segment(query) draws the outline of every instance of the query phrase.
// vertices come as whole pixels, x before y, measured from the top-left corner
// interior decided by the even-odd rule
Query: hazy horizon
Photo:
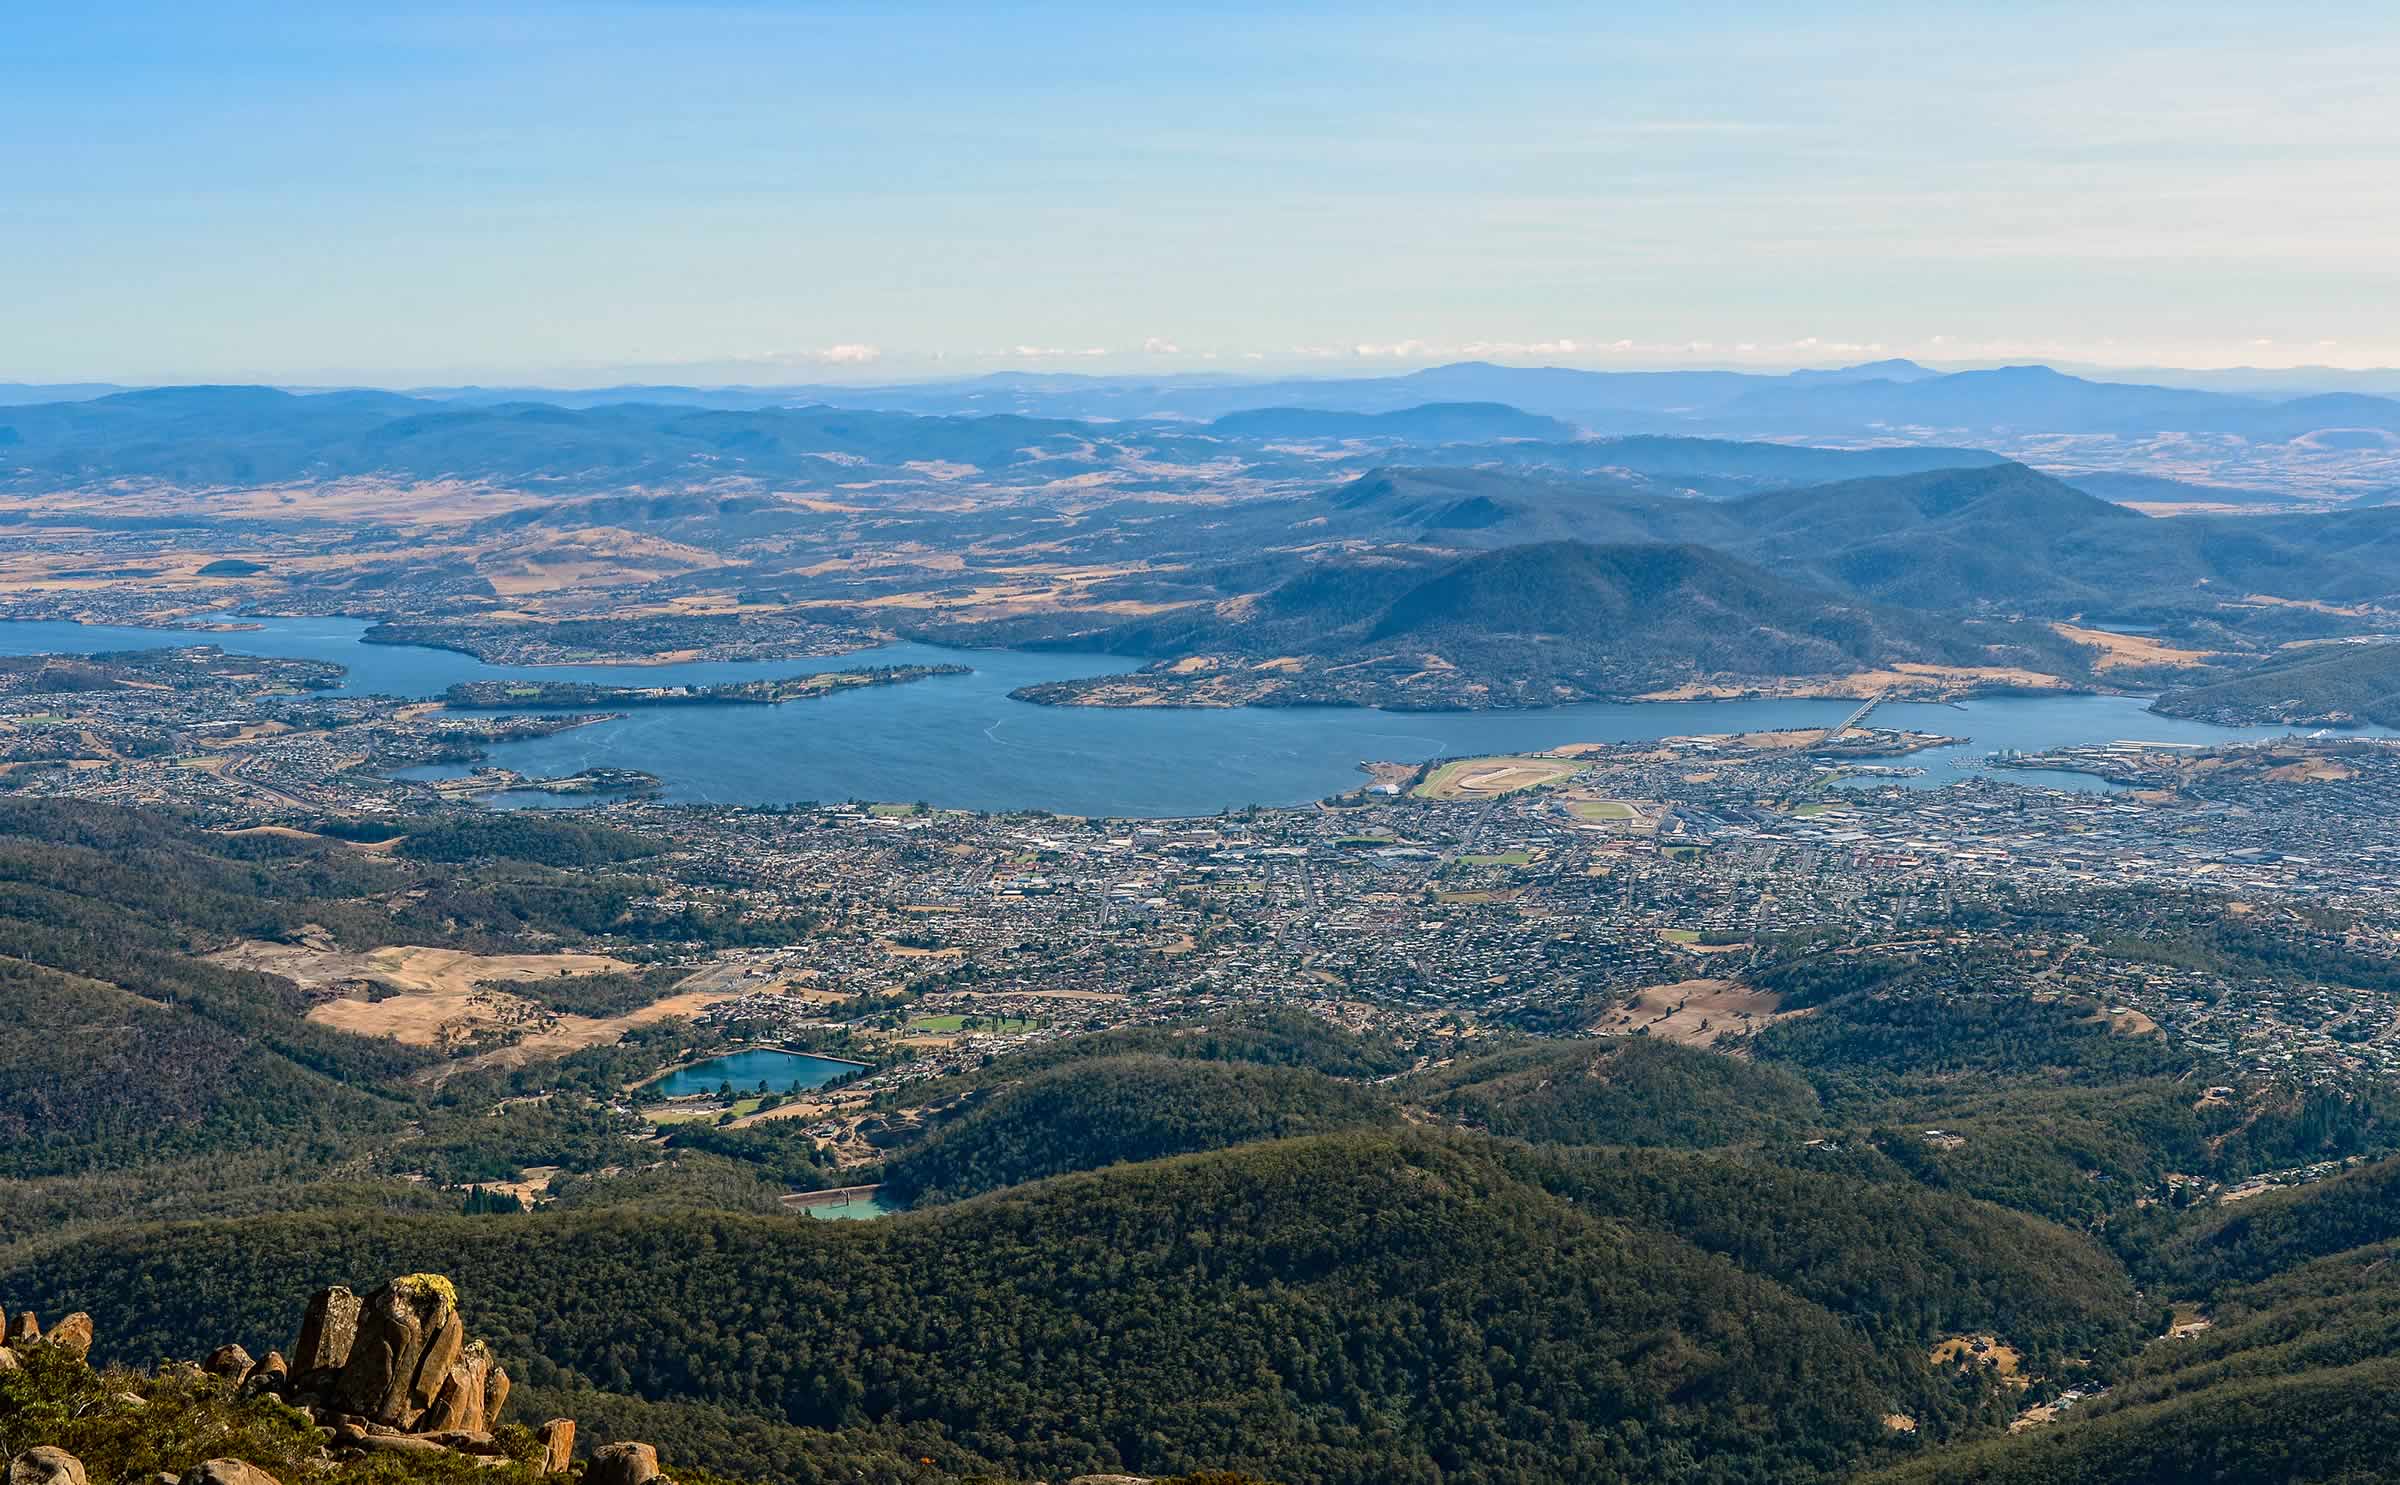
[[[1003,370],[1365,375],[1469,359],[1607,369],[1828,366],[1900,356],[1940,365],[2363,369],[2400,365],[2400,325],[2360,310],[2394,301],[2400,20],[2324,6],[2019,7],[1966,20],[1873,3],[1828,7],[1803,20],[1742,6],[1527,11],[1471,22],[1343,9],[1298,16],[1255,5],[1183,13],[1059,5],[1001,15],[923,3],[871,14],[782,5],[514,3],[485,7],[127,6],[98,17],[43,3],[18,16],[0,72],[0,124],[18,144],[0,271],[16,290],[0,379],[342,385],[899,382]]]

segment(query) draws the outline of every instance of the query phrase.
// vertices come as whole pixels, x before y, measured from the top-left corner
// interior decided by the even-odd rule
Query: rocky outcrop
[[[300,1385],[314,1386],[339,1373],[346,1364],[355,1339],[361,1311],[361,1300],[348,1288],[336,1286],[317,1293],[308,1305],[290,1363],[290,1372]]]
[[[541,1425],[536,1434],[544,1452],[536,1462],[546,1474],[563,1474],[571,1470],[576,1432],[575,1421],[567,1418],[553,1418]]]
[[[480,1432],[487,1428],[486,1391],[497,1363],[481,1340],[468,1343],[448,1369],[430,1407],[417,1421],[418,1431],[429,1433],[458,1430]]]
[[[89,1314],[74,1311],[57,1322],[42,1337],[46,1343],[63,1349],[79,1359],[87,1357],[93,1341],[93,1325]]]
[[[240,1344],[226,1344],[213,1352],[202,1363],[202,1370],[222,1380],[238,1383],[245,1379],[256,1365],[254,1358]]]
[[[289,1369],[281,1352],[270,1350],[265,1357],[256,1362],[241,1378],[240,1385],[245,1392],[265,1391],[279,1393],[286,1390],[289,1380]]]
[[[41,1339],[41,1331],[35,1313],[25,1310],[7,1327],[6,1342],[13,1347],[33,1342]]]
[[[75,1456],[55,1447],[38,1446],[26,1450],[11,1464],[7,1477],[8,1485],[88,1485],[84,1465]]]
[[[646,1485],[660,1476],[660,1470],[655,1448],[645,1443],[619,1442],[603,1446],[594,1452],[583,1476],[583,1485]]]
[[[431,1408],[464,1348],[464,1333],[452,1286],[438,1275],[418,1274],[393,1280],[371,1295],[361,1307],[356,1337],[332,1390],[331,1400],[340,1410],[392,1428],[410,1429]]]
[[[346,1288],[325,1289],[309,1300],[290,1359],[274,1350],[257,1360],[240,1344],[221,1345],[203,1361],[162,1364],[157,1375],[183,1386],[209,1385],[274,1396],[304,1413],[324,1432],[327,1462],[371,1453],[463,1457],[480,1464],[505,1465],[510,1458],[494,1435],[511,1392],[511,1379],[488,1344],[467,1336],[456,1293],[447,1278],[418,1273],[393,1280],[362,1299]],[[616,1441],[594,1452],[580,1485],[670,1485],[650,1444]],[[80,1463],[59,1449],[28,1449],[11,1467],[5,1485],[87,1485]],[[574,1420],[554,1417],[534,1429],[533,1469],[548,1475],[572,1475],[577,1431]],[[31,1313],[20,1316],[7,1332],[28,1345],[58,1345],[82,1361],[92,1345],[92,1322],[78,1312],[43,1334]],[[216,1459],[176,1477],[141,1477],[149,1485],[280,1485],[272,1476],[238,1459]],[[0,1372],[20,1366],[16,1352],[0,1347]],[[122,1403],[137,1408],[147,1405],[141,1393],[130,1392]]]

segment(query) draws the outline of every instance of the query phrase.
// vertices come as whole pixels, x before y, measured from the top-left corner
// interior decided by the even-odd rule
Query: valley
[[[2280,1409],[2364,1417],[2379,1301],[2321,1276],[2400,1233],[2381,1196],[2400,1151],[2400,858],[2380,842],[2400,781],[2382,668],[2400,581],[2384,508],[2058,478],[1970,444],[1822,446],[1630,431],[1497,403],[1228,410],[1199,425],[777,408],[450,409],[378,393],[304,399],[231,389],[7,412],[17,519],[0,523],[0,1057],[0,1293],[96,1316],[101,1367],[232,1340],[263,1355],[296,1292],[439,1272],[513,1381],[518,1416],[572,1418],[583,1442],[652,1441],[689,1474],[923,1484],[1228,1470],[1280,1482],[1995,1478],[2067,1458],[2085,1482],[2196,1431],[2233,1458]],[[2268,1339],[2306,1324],[2313,1350],[2266,1367]]]

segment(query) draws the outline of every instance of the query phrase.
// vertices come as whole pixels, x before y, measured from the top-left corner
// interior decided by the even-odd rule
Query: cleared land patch
[[[2148,637],[2087,628],[2061,622],[2052,624],[2053,630],[2070,641],[2098,649],[2103,653],[2093,666],[2098,672],[2137,667],[2192,667],[2205,665],[2218,657],[2214,652],[2174,648]]]
[[[1644,988],[1629,1002],[1606,1014],[1592,1029],[1604,1033],[1629,1034],[1637,1031],[1692,1046],[1711,1047],[1723,1038],[1743,1036],[1806,1011],[1782,1012],[1780,996],[1724,979],[1695,979]]]
[[[749,992],[748,985],[710,982],[700,989],[685,988],[624,1015],[594,1017],[557,1013],[505,987],[559,977],[632,971],[636,966],[609,956],[577,953],[490,955],[419,946],[394,946],[356,954],[313,945],[246,941],[207,957],[217,963],[284,976],[319,1000],[307,1013],[310,1021],[347,1032],[429,1047],[464,1048],[492,1035],[512,1035],[514,1040],[475,1059],[476,1064],[509,1066],[613,1042],[634,1027],[670,1018],[695,1016],[718,1003]]]

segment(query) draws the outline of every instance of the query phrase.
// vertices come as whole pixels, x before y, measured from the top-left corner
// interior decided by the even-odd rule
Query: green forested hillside
[[[515,1372],[537,1388],[586,1386],[661,1402],[700,1403],[829,1430],[932,1428],[956,1447],[1024,1470],[1173,1469],[1210,1463],[1325,1481],[1803,1480],[1833,1476],[1890,1448],[1880,1418],[1896,1408],[1937,1422],[1981,1409],[1921,1365],[1918,1316],[1875,1320],[1863,1299],[1843,1318],[1770,1279],[1650,1226],[1592,1215],[1523,1181],[1471,1144],[1379,1134],[1291,1141],[1074,1177],[913,1216],[860,1225],[659,1213],[432,1219],[355,1214],[151,1229],[18,1256],[0,1278],[13,1303],[91,1308],[120,1356],[188,1350],[193,1336],[232,1336],[259,1350],[287,1341],[288,1295],[333,1280],[440,1265]],[[1855,1260],[1866,1270],[1895,1258],[1862,1243]]]
[[[2186,1292],[2210,1292],[2227,1286],[2255,1282],[2319,1259],[2400,1237],[2400,1157],[2369,1164],[2334,1178],[2290,1191],[2272,1192],[2204,1214],[2157,1254],[2162,1275]]]
[[[2106,1364],[2124,1356],[2156,1316],[2138,1298],[2120,1263],[2091,1238],[1987,1203],[1914,1185],[1861,1181],[1828,1156],[1829,1171],[1670,1151],[1569,1150],[1530,1152],[1512,1159],[1512,1168],[1590,1212],[1669,1232],[1776,1282],[1875,1334],[1922,1344],[1952,1333],[1996,1332],[2039,1361],[2034,1369],[2055,1377],[2072,1357]]]
[[[2301,725],[2369,723],[2400,726],[2400,644],[2380,642],[2311,646],[2210,685],[2169,690],[2151,705],[2158,713],[2235,725],[2267,722]]]
[[[883,1196],[903,1205],[948,1201],[1061,1173],[1220,1148],[1255,1140],[1289,1137],[1394,1122],[1389,1100],[1307,1069],[1138,1055],[1077,1060],[1007,1085],[941,1120],[930,1135],[884,1163]]]
[[[1816,1093],[1806,1081],[1786,1071],[1649,1038],[1537,1043],[1467,1060],[1403,1082],[1397,1091],[1454,1121],[1498,1134],[1551,1143],[1700,1147],[1727,1145],[1769,1138],[1802,1139],[1821,1114]]]
[[[2392,1461],[2400,1452],[2400,1412],[2389,1401],[2400,1380],[2400,1359],[2385,1358],[2351,1367],[2230,1383],[2169,1403],[2113,1410],[2018,1437],[1942,1452],[1898,1468],[1861,1476],[1858,1485],[2185,1485],[2189,1482],[2273,1482],[2277,1485],[2372,1485],[2392,1479]]]

